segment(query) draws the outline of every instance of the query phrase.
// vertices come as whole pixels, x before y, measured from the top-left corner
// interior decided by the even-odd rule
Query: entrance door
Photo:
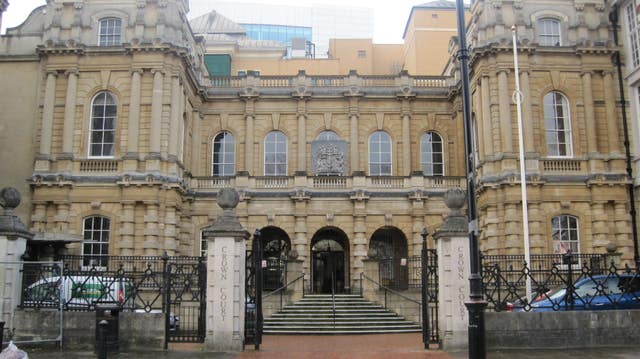
[[[316,293],[328,294],[335,293],[344,293],[344,251],[319,250],[313,252],[313,292]],[[336,244],[338,242],[332,241]]]

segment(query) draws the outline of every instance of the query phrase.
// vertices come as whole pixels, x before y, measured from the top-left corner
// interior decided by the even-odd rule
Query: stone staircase
[[[331,295],[306,295],[300,301],[283,307],[281,311],[264,320],[264,334],[369,334],[421,332],[421,325],[406,320],[402,317],[357,295],[341,295],[335,295],[335,315],[334,311],[334,303]]]

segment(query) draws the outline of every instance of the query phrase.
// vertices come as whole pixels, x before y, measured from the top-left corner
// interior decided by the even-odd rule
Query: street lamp
[[[420,234],[422,238],[421,264],[422,266],[421,271],[422,299],[422,329],[424,348],[429,349],[430,334],[430,330],[428,314],[427,285],[427,256],[426,239],[429,233],[424,226]]]
[[[472,142],[471,110],[468,60],[469,62],[469,54],[466,42],[466,30],[463,0],[456,0],[456,7],[459,45],[458,58],[460,65],[465,145],[466,161],[466,167],[469,226],[470,258],[470,294],[469,299],[465,304],[469,313],[468,335],[469,341],[469,358],[476,359],[486,359],[486,349],[484,311],[488,303],[483,299],[482,280],[480,269],[480,256],[478,244],[478,225],[475,192],[474,165],[474,157]]]

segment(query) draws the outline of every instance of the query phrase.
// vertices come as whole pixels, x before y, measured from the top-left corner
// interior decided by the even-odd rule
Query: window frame
[[[421,136],[420,145],[420,162],[422,171],[424,176],[445,176],[445,171],[444,142],[441,135],[434,131],[427,131]],[[431,155],[431,161],[426,161],[425,158],[428,152],[425,152],[425,144],[429,144],[428,143],[432,144]],[[440,141],[425,141],[427,135],[431,135],[431,139],[435,135]],[[441,157],[441,161],[439,163],[434,161],[432,157],[439,153]],[[433,151],[433,144],[439,143],[440,145],[440,152]],[[435,167],[438,163],[441,167],[440,173],[436,174]],[[426,166],[431,166],[431,170],[428,174],[425,170]]]
[[[316,136],[315,140],[318,141],[335,141],[340,140],[340,139],[336,132],[331,130],[323,130]]]
[[[265,137],[263,143],[264,154],[263,159],[263,172],[264,176],[277,177],[288,176],[288,143],[287,136],[281,131],[275,130],[269,132]],[[268,151],[268,144],[274,144],[276,151]],[[277,151],[278,145],[284,143],[284,152]],[[274,171],[270,172],[266,171],[268,166],[274,166]],[[278,161],[278,155],[284,155],[284,161]],[[268,161],[268,156],[273,155],[275,161]],[[281,166],[284,165],[284,172],[278,171],[279,166]],[[270,136],[278,136],[271,141]]]
[[[391,137],[387,131],[379,130],[374,132],[369,136],[368,143],[368,158],[369,176],[393,176],[393,141]],[[374,136],[384,134],[386,140],[388,140],[388,145],[389,149],[388,153],[389,157],[389,161],[387,162],[382,161],[382,159],[376,162],[373,161],[372,142],[374,140]],[[382,152],[382,146],[386,145],[386,141],[378,141],[377,143],[380,149],[376,153],[380,158],[388,152]],[[382,173],[381,167],[385,165],[389,165],[389,169],[388,173]],[[379,166],[380,168],[379,172],[374,174],[372,170],[374,166]]]
[[[562,22],[559,18],[545,16],[538,18],[536,22],[537,36],[536,38],[540,46],[563,46],[562,31]],[[545,40],[557,38],[557,42],[547,41]],[[556,25],[551,28],[544,26],[548,24],[552,24]],[[557,33],[553,32],[557,29]],[[547,30],[551,30],[548,33]]]
[[[215,135],[212,141],[211,154],[212,154],[211,161],[211,176],[218,176],[222,177],[227,176],[234,176],[236,172],[235,171],[236,152],[235,145],[235,138],[231,132],[227,131],[222,131]],[[229,142],[232,148],[231,156],[232,158],[232,162],[226,162],[224,159],[227,157],[227,153],[226,148]],[[214,169],[218,166],[220,168],[225,168],[230,165],[231,167],[231,171],[229,174],[226,170],[216,173]],[[221,149],[216,153],[216,143],[221,136],[223,136],[220,143]],[[220,158],[222,156],[223,160],[216,162],[216,157]],[[230,137],[230,142],[226,139]],[[218,156],[215,154],[218,153]]]
[[[107,159],[114,158],[115,156],[117,122],[118,114],[118,103],[117,98],[111,91],[101,91],[94,95],[91,101],[90,112],[87,148],[87,158],[92,159]],[[107,96],[105,102],[102,106],[102,111],[103,115],[100,117],[95,117],[96,109],[96,100],[103,95]],[[94,132],[102,132],[102,138],[101,142],[94,142],[93,138]],[[107,132],[111,133],[113,137],[113,143],[105,142],[104,137]],[[100,154],[93,154],[92,147],[99,144],[101,145],[101,149]],[[113,116],[107,116],[107,106],[114,106],[115,108]],[[106,155],[104,149],[105,144],[111,144],[111,153]],[[95,126],[94,120],[100,120],[102,125],[102,129],[96,129]],[[106,129],[106,124],[108,119],[112,120],[112,126],[110,129]],[[113,101],[113,103],[106,103],[109,99]]]
[[[554,255],[562,257],[557,259],[560,264],[561,262],[560,269],[566,269],[570,263],[573,268],[580,268],[581,264],[580,256],[575,256],[569,264],[564,256],[570,249],[572,254],[581,254],[579,217],[568,214],[560,214],[551,218],[551,230],[552,250]],[[567,233],[568,240],[563,240],[562,237],[564,237],[563,232]],[[575,240],[572,240],[572,232]],[[559,226],[555,227],[558,222]]]
[[[634,2],[631,2],[625,6],[624,11],[624,15],[626,35],[628,43],[628,51],[630,55],[632,62],[634,68],[640,66],[640,27],[637,20],[637,11]]]
[[[97,45],[101,47],[107,47],[118,46],[122,45],[122,18],[115,16],[106,16],[98,20],[98,38]],[[113,20],[113,26],[111,23]]]
[[[573,151],[573,139],[570,103],[568,99],[563,93],[553,90],[544,95],[543,100],[543,109],[545,136],[546,152],[548,158],[571,158],[574,156]],[[549,140],[552,133],[555,133],[555,145],[557,154],[550,151],[552,145]],[[553,113],[548,113],[547,104],[546,104],[548,96],[553,96],[553,100],[552,107]],[[556,94],[562,100],[560,104],[564,112],[562,117],[559,116],[557,112],[558,104]],[[564,128],[560,129],[557,127],[559,118],[562,118]],[[561,144],[565,144],[565,152],[563,155],[560,150]],[[548,128],[548,121],[553,121],[554,128]],[[559,138],[560,133],[564,134],[564,142],[561,142]],[[548,117],[553,115],[553,118]]]
[[[83,225],[82,230],[83,235],[82,248],[82,252],[83,260],[82,264],[83,268],[90,268],[94,266],[97,268],[106,268],[108,264],[111,228],[111,220],[109,217],[98,215],[92,215],[84,218],[82,222]],[[99,219],[100,223],[97,229],[94,220]],[[96,258],[99,257],[98,264],[92,263]],[[87,253],[85,252],[86,246],[92,249]],[[87,221],[91,221],[88,228],[87,227]],[[97,234],[99,235],[97,240],[95,239]],[[106,251],[102,251],[105,247],[106,244]],[[106,240],[104,240],[105,236],[106,232]],[[94,250],[98,247],[98,251]],[[90,258],[85,258],[87,256]]]

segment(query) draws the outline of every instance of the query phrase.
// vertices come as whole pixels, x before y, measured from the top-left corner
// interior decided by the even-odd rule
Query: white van
[[[24,291],[22,303],[26,307],[56,307],[61,303],[69,308],[75,308],[79,309],[92,307],[96,304],[114,304],[126,309],[132,309],[135,296],[134,288],[129,279],[122,278],[95,276],[55,276],[42,279],[32,284]]]

